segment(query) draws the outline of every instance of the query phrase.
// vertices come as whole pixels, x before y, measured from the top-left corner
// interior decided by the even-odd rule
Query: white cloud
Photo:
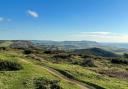
[[[3,22],[4,20],[4,18],[2,17],[0,17],[0,22]]]
[[[128,42],[128,34],[115,33],[107,32],[81,32],[83,33],[76,34],[69,36],[72,38],[70,39],[77,40],[89,40],[103,42]]]
[[[111,33],[109,32],[83,32],[80,34],[84,34],[93,35],[107,35]]]
[[[39,16],[39,15],[36,11],[30,10],[27,11],[27,12],[29,16],[31,16],[35,18],[38,18]]]
[[[12,20],[8,18],[0,17],[0,22],[8,22],[12,21]]]

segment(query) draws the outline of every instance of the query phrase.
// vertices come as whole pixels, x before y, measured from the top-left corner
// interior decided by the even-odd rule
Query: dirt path
[[[68,78],[57,71],[44,65],[42,66],[38,65],[34,65],[37,66],[46,70],[55,76],[61,79],[74,84],[78,86],[82,89],[90,89],[86,87],[84,83],[82,84],[81,82],[71,79]],[[33,64],[33,63],[24,59],[20,59],[24,62],[29,63]]]
[[[42,68],[47,70],[48,71],[52,74],[64,80],[72,83],[78,86],[82,89],[90,89],[86,87],[85,84],[82,83],[78,81],[71,79],[68,78],[57,71],[51,68],[44,66]]]
[[[52,74],[64,80],[72,83],[78,86],[82,89],[94,89],[94,87],[92,87],[84,83],[78,81],[74,79],[71,79],[62,74],[56,70],[52,68],[47,66],[45,63],[47,63],[47,61],[40,57],[36,55],[31,55],[31,57],[37,60],[41,60],[43,63],[41,67],[46,70],[50,72]]]

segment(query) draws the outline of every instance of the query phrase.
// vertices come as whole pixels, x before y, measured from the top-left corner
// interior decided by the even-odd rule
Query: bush
[[[52,61],[56,63],[63,62],[72,62],[72,58],[71,55],[65,53],[62,53],[58,54],[54,54],[52,57]]]
[[[65,53],[65,51],[61,50],[45,50],[44,53],[47,54],[54,54]]]
[[[62,89],[58,84],[59,81],[58,80],[55,80],[51,81],[50,85],[51,83],[50,89]]]
[[[46,50],[48,51],[44,51],[44,53],[48,54],[52,54],[52,51]]]
[[[41,77],[40,78],[36,78],[34,81],[35,87],[35,89],[62,89],[59,85],[58,83],[60,82],[57,80],[49,80],[45,78]]]
[[[33,52],[30,50],[24,50],[24,54],[31,54]]]
[[[128,58],[128,54],[126,53],[125,53],[122,55],[126,58]]]
[[[123,79],[128,79],[128,72],[123,71],[111,70],[104,70],[99,72],[100,74],[104,74],[110,76],[111,77],[115,77]]]
[[[0,50],[6,50],[8,48],[4,47],[0,47]]]
[[[128,64],[128,59],[112,59],[111,61],[112,63],[121,64]]]
[[[96,66],[93,59],[91,58],[85,58],[81,64],[79,65],[86,67],[96,67]]]
[[[9,61],[0,60],[0,71],[14,71],[22,69],[23,67],[19,64],[15,62]]]
[[[59,53],[61,54],[57,54],[53,56],[54,58],[59,59],[57,58],[64,59],[69,59],[70,57],[70,55],[63,53]]]

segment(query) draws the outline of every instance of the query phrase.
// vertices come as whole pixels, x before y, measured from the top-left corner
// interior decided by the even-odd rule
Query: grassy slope
[[[24,59],[17,56],[15,56],[5,53],[0,53],[0,61],[1,59],[6,60],[11,60],[19,62],[21,65],[22,63],[22,65],[24,69],[19,71],[5,71],[7,72],[3,71],[5,72],[1,71],[0,74],[0,89],[34,89],[33,81],[32,83],[33,78],[38,77],[44,77],[50,79],[52,79],[61,80],[60,85],[65,89],[81,89],[75,85],[72,84],[57,77],[53,75],[46,70],[45,70],[39,66],[38,65],[34,65],[34,64]],[[27,84],[24,85],[23,82],[26,82],[27,80]]]
[[[55,64],[49,63],[49,66],[55,68],[55,69],[59,69],[68,72],[66,73],[71,73],[73,76],[79,80],[86,82],[92,83],[102,87],[106,89],[128,89],[128,81],[124,81],[119,79],[109,77],[101,75],[89,70],[86,68],[84,68],[80,66],[75,65],[63,64]]]
[[[33,64],[33,62],[26,60],[28,59],[22,56],[24,55],[19,55],[19,53],[16,54],[15,52],[7,52],[3,53],[4,52],[0,53],[0,59],[9,60],[17,61],[21,64],[23,65],[24,69],[16,72],[17,71],[0,72],[0,89],[34,89],[34,85],[33,84],[32,79],[36,77],[44,77],[50,79],[54,79],[61,80],[60,85],[65,89],[80,89],[79,87],[68,82],[55,76],[42,68],[40,67],[42,66]],[[75,65],[67,64],[53,64],[49,62],[48,63],[47,65],[56,69],[61,69],[59,70],[66,71],[68,73],[70,73],[76,78],[79,80],[86,82],[92,83],[107,89],[128,89],[128,82],[126,79],[125,81],[121,79],[113,78],[106,76],[101,75],[92,71],[87,68]],[[26,81],[28,82],[27,85],[23,85],[23,82]]]
[[[9,41],[5,41],[5,42],[0,43],[0,47],[6,47],[10,46],[13,42]]]
[[[89,69],[91,68],[85,67],[84,67],[76,65],[67,64],[63,63],[59,64],[47,62],[45,64],[50,67],[52,67],[52,68],[61,70],[70,74],[74,77],[79,80],[88,83],[86,84],[91,83],[88,85],[92,85],[92,84],[96,85],[100,87],[102,87],[106,89],[128,89],[128,80],[126,80],[115,78],[110,77],[103,75],[102,75],[91,70]],[[97,64],[101,65],[98,67],[101,69],[103,69],[107,67],[109,70],[109,67],[114,68],[119,68],[116,66],[114,66],[106,60],[103,60],[97,59],[96,63],[97,61]],[[47,59],[47,57],[44,58]],[[41,64],[40,61],[39,64]],[[38,64],[37,61],[36,63]],[[100,88],[95,88],[98,89]],[[47,56],[49,56],[48,54]],[[42,64],[44,64],[43,62]],[[97,67],[96,69],[98,69]]]

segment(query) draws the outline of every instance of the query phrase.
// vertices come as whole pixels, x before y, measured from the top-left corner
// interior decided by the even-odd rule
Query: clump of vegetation
[[[9,61],[5,60],[7,61],[3,60],[0,60],[0,71],[12,71],[21,70],[23,68],[20,64],[15,62]]]
[[[93,59],[91,58],[86,58],[84,59],[83,59],[82,63],[79,65],[86,67],[96,67],[96,66]]]
[[[59,54],[57,54],[53,56],[53,57],[57,59],[58,58],[65,59],[69,59],[70,57],[70,55],[69,54],[61,53]]]
[[[0,50],[6,50],[8,48],[4,47],[0,47]]]
[[[78,55],[81,56],[82,58],[86,58],[91,57],[91,55],[81,54],[82,55]]]
[[[125,53],[122,55],[126,58],[128,58],[128,54],[126,53]]]
[[[57,63],[62,62],[72,62],[72,58],[71,55],[64,53],[58,53],[60,54],[55,54],[52,56],[52,60]]]
[[[123,79],[121,78],[125,79],[128,79],[128,72],[122,71],[110,70],[105,70],[98,72],[101,74],[109,75],[107,76],[120,78]]]
[[[96,67],[95,63],[94,62],[94,58],[90,56],[91,57],[87,56],[84,56],[84,57],[76,55],[69,54],[65,53],[61,53],[57,54],[54,54],[52,58],[52,59],[55,63],[64,62],[70,63],[73,64],[82,66],[87,67]]]
[[[124,59],[120,58],[118,59],[111,59],[111,62],[117,64],[128,64],[128,59]]]
[[[31,50],[27,49],[26,51],[25,49],[23,53],[26,54],[31,54],[33,52]]]
[[[42,77],[34,79],[35,88],[38,89],[62,89],[59,85],[59,81],[57,80],[49,80],[45,78]]]
[[[65,53],[65,51],[61,50],[45,50],[44,53],[49,54],[54,54]]]

